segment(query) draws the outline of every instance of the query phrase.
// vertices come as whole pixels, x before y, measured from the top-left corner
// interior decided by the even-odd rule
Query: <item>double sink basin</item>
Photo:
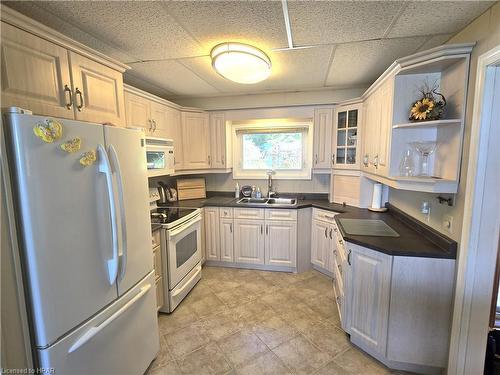
[[[286,198],[242,198],[235,203],[245,205],[252,205],[269,206],[292,207],[297,204],[297,199],[293,198],[292,199]]]

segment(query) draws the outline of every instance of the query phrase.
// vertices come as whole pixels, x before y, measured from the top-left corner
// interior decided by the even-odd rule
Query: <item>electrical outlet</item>
[[[451,234],[453,230],[453,217],[449,215],[444,215],[442,223],[443,229],[447,232]]]

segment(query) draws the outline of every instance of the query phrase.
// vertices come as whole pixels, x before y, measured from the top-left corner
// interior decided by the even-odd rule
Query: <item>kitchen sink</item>
[[[295,206],[297,202],[297,199],[281,198],[242,198],[235,203],[244,205],[246,204],[251,205],[274,206]]]
[[[296,199],[280,198],[271,198],[267,200],[267,204],[272,205],[295,205],[296,203]]]
[[[237,200],[237,204],[253,204],[251,205],[260,204],[266,204],[268,200],[267,198],[243,198],[238,201]]]

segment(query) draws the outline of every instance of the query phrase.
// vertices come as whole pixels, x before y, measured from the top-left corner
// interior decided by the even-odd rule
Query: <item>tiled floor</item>
[[[350,344],[345,334],[341,329],[337,310],[333,300],[333,291],[330,279],[315,271],[299,274],[294,274],[212,267],[204,267],[202,279],[176,310],[170,315],[161,314],[159,318],[161,341],[161,352],[150,368],[149,375],[170,374],[328,374],[391,374],[388,369]]]

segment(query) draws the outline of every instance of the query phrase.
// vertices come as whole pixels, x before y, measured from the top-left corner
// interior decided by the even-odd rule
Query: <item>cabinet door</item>
[[[204,113],[190,112],[182,112],[182,128],[183,160],[183,169],[206,169],[210,167],[209,162],[209,125],[208,114]]]
[[[329,244],[328,238],[329,224],[321,221],[313,220],[312,223],[311,255],[311,263],[315,265],[324,269],[327,269],[327,258],[326,260],[328,244]]]
[[[184,168],[183,163],[184,159],[183,154],[183,141],[182,134],[181,115],[181,111],[174,108],[169,107],[167,111],[167,124],[166,131],[162,130],[162,135],[165,134],[165,137],[173,140],[174,144],[174,153],[175,157],[174,166],[175,170],[180,170]]]
[[[350,324],[351,342],[363,348],[385,354],[387,339],[387,334],[389,307],[391,274],[392,257],[382,253],[364,248],[360,246],[349,244],[349,248],[352,252],[350,256],[351,263],[350,267],[351,283],[349,288],[350,300]]]
[[[265,264],[279,266],[296,267],[297,249],[297,225],[295,221],[266,221],[265,235]]]
[[[165,105],[152,101],[150,102],[152,129],[151,134],[153,137],[168,138],[167,135],[169,134],[168,125],[168,110],[169,108]]]
[[[362,134],[362,146],[361,169],[365,171],[370,171],[372,165],[370,162],[373,155],[373,146],[372,148],[374,134],[373,127],[372,129],[373,124],[371,120],[373,116],[373,96],[369,96],[363,104],[363,109]]]
[[[67,50],[59,46],[2,22],[1,27],[1,39],[2,73],[1,77],[2,89],[1,103],[3,107],[16,106],[31,110],[36,114],[73,119],[74,115],[72,103],[70,99],[71,91],[71,83]]]
[[[264,225],[264,221],[256,220],[234,219],[234,260],[236,263],[251,264],[265,264],[265,258]]]
[[[360,104],[340,107],[335,110],[335,122],[333,140],[334,167],[344,169],[357,169],[359,165],[358,155],[360,128],[362,118],[362,105]]]
[[[74,91],[75,117],[78,120],[88,121],[100,123],[109,122],[118,126],[125,126],[123,87],[123,78],[122,73],[73,52],[69,52]]]
[[[377,169],[377,173],[383,175],[388,175],[389,156],[388,152],[392,130],[392,116],[393,80],[389,79],[379,90],[380,117],[378,142],[377,147],[378,162]]]
[[[204,207],[205,215],[205,247],[206,259],[211,260],[220,261],[220,248],[219,225],[219,209],[215,207]]]
[[[226,168],[226,140],[225,117],[225,113],[210,113],[210,168]]]
[[[143,128],[148,135],[151,128],[151,120],[150,101],[144,97],[127,92],[125,92],[124,97],[126,117],[126,126],[134,128],[137,127]]]
[[[313,147],[314,153],[313,168],[331,168],[333,161],[332,149],[333,131],[333,109],[316,109],[314,112],[314,132]]]
[[[220,221],[220,246],[221,252],[220,257],[221,257],[220,261],[233,262],[234,260],[234,228],[233,219],[221,218]]]

